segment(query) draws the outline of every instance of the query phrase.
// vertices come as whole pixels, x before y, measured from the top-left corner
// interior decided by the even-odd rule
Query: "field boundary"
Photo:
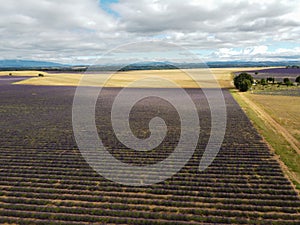
[[[299,155],[300,153],[300,149],[296,146],[300,146],[300,143],[283,127],[278,123],[262,109],[256,104],[248,98],[243,94],[239,93],[241,99],[251,107],[257,114],[259,116],[272,127],[274,131],[280,133],[291,146]]]
[[[295,152],[294,154],[299,154],[290,144],[285,137],[280,134],[275,128],[263,118],[261,114],[254,110],[258,108],[265,113],[262,113],[268,117],[271,117],[261,109],[254,103],[241,93],[236,90],[230,90],[231,93],[240,106],[252,123],[256,129],[257,129],[264,141],[269,147],[270,151],[274,152],[275,156],[273,158],[278,162],[282,169],[286,177],[294,185],[292,185],[298,194],[300,194],[300,177],[299,175],[286,160],[287,160],[285,155],[282,155],[281,150],[276,144],[285,144]],[[280,138],[276,137],[277,143],[273,143],[272,139],[273,140],[278,133],[281,137]],[[251,102],[253,104],[248,104]],[[254,104],[256,106],[253,108]]]

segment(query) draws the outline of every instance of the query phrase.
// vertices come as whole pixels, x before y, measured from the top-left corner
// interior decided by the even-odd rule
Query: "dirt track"
[[[253,102],[243,94],[239,92],[239,95],[244,102],[249,105],[249,106],[260,118],[266,122],[266,125],[269,125],[269,127],[283,136],[284,138],[297,153],[300,154],[300,149],[296,146],[300,146],[299,142],[283,127],[279,124],[270,116],[262,109]],[[292,171],[277,157],[275,157],[278,162],[287,175],[293,180],[298,181],[296,182],[300,183],[300,178]],[[272,149],[272,146],[268,144],[271,149]]]
[[[253,102],[243,94],[239,94],[243,101],[249,105],[258,115],[260,117],[266,122],[277,132],[282,135],[295,151],[299,154],[300,154],[300,150],[298,146],[300,146],[300,145],[299,141],[292,136],[286,129],[279,124],[270,116],[262,109]]]

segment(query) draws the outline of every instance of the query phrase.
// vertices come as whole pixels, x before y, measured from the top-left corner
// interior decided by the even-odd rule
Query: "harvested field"
[[[144,78],[152,78],[150,83],[148,79],[144,84],[140,84],[134,87],[153,88],[167,88],[168,86],[164,85],[156,78],[167,79],[174,82],[184,88],[199,88],[198,84],[194,81],[196,81],[202,84],[202,87],[216,87],[215,82],[212,82],[212,78],[211,74],[213,74],[215,78],[219,83],[220,86],[224,88],[229,88],[233,87],[232,82],[232,77],[231,73],[235,71],[255,70],[260,68],[214,68],[212,69],[197,69],[175,70],[158,70],[138,71],[118,72],[110,77],[109,73],[105,72],[97,74],[93,73],[84,75],[88,78],[86,80],[82,85],[91,86],[121,87],[125,87],[132,82]],[[18,82],[15,84],[32,85],[55,86],[78,86],[79,83],[83,76],[82,74],[74,73],[76,74],[64,73],[43,73],[46,77],[35,77]],[[191,79],[188,73],[195,77],[195,80]],[[26,74],[25,70],[22,74]],[[106,82],[108,78],[110,78],[108,82]]]
[[[258,104],[261,107],[274,119],[282,126],[293,136],[298,140],[298,143],[300,143],[300,135],[299,131],[300,123],[300,97],[292,96],[286,96],[258,95],[254,94],[252,95],[248,94],[247,97]]]

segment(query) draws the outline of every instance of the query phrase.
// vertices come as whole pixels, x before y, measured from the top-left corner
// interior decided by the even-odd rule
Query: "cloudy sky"
[[[199,56],[205,61],[232,60],[300,60],[300,0],[194,0],[64,0],[0,0],[0,59],[24,59],[43,60],[66,63],[86,63],[119,46],[123,46],[129,43],[153,41],[155,42],[176,44]],[[170,49],[164,49],[161,44],[154,45],[150,48],[140,49],[132,45],[122,53],[124,58],[130,57],[133,51],[139,49],[139,57],[143,58],[150,55],[154,57],[151,52],[155,52],[158,56],[160,51],[172,55]]]

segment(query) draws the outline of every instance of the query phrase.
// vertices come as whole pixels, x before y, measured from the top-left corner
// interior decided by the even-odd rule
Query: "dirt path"
[[[298,146],[300,146],[298,140],[297,140],[283,127],[279,124],[270,116],[262,109],[253,102],[243,94],[241,93],[237,93],[240,97],[257,115],[259,117],[264,121],[265,121],[265,125],[269,127],[269,128],[282,135],[283,137],[290,145],[296,152],[298,154],[300,154],[300,150],[299,150]],[[280,165],[286,175],[287,179],[291,180],[291,184],[293,180],[300,184],[300,177],[294,172],[287,167],[285,163],[281,161],[279,156],[275,155],[274,158]],[[271,145],[266,141],[266,142],[270,149],[275,152],[275,151]],[[300,191],[293,185],[294,190],[300,194]]]
[[[269,115],[262,109],[253,102],[243,94],[241,93],[239,93],[240,96],[242,100],[252,108],[255,112],[277,132],[282,135],[295,151],[299,154],[300,154],[300,150],[298,146],[300,146],[300,145],[299,141],[292,136],[286,129],[279,124]]]

